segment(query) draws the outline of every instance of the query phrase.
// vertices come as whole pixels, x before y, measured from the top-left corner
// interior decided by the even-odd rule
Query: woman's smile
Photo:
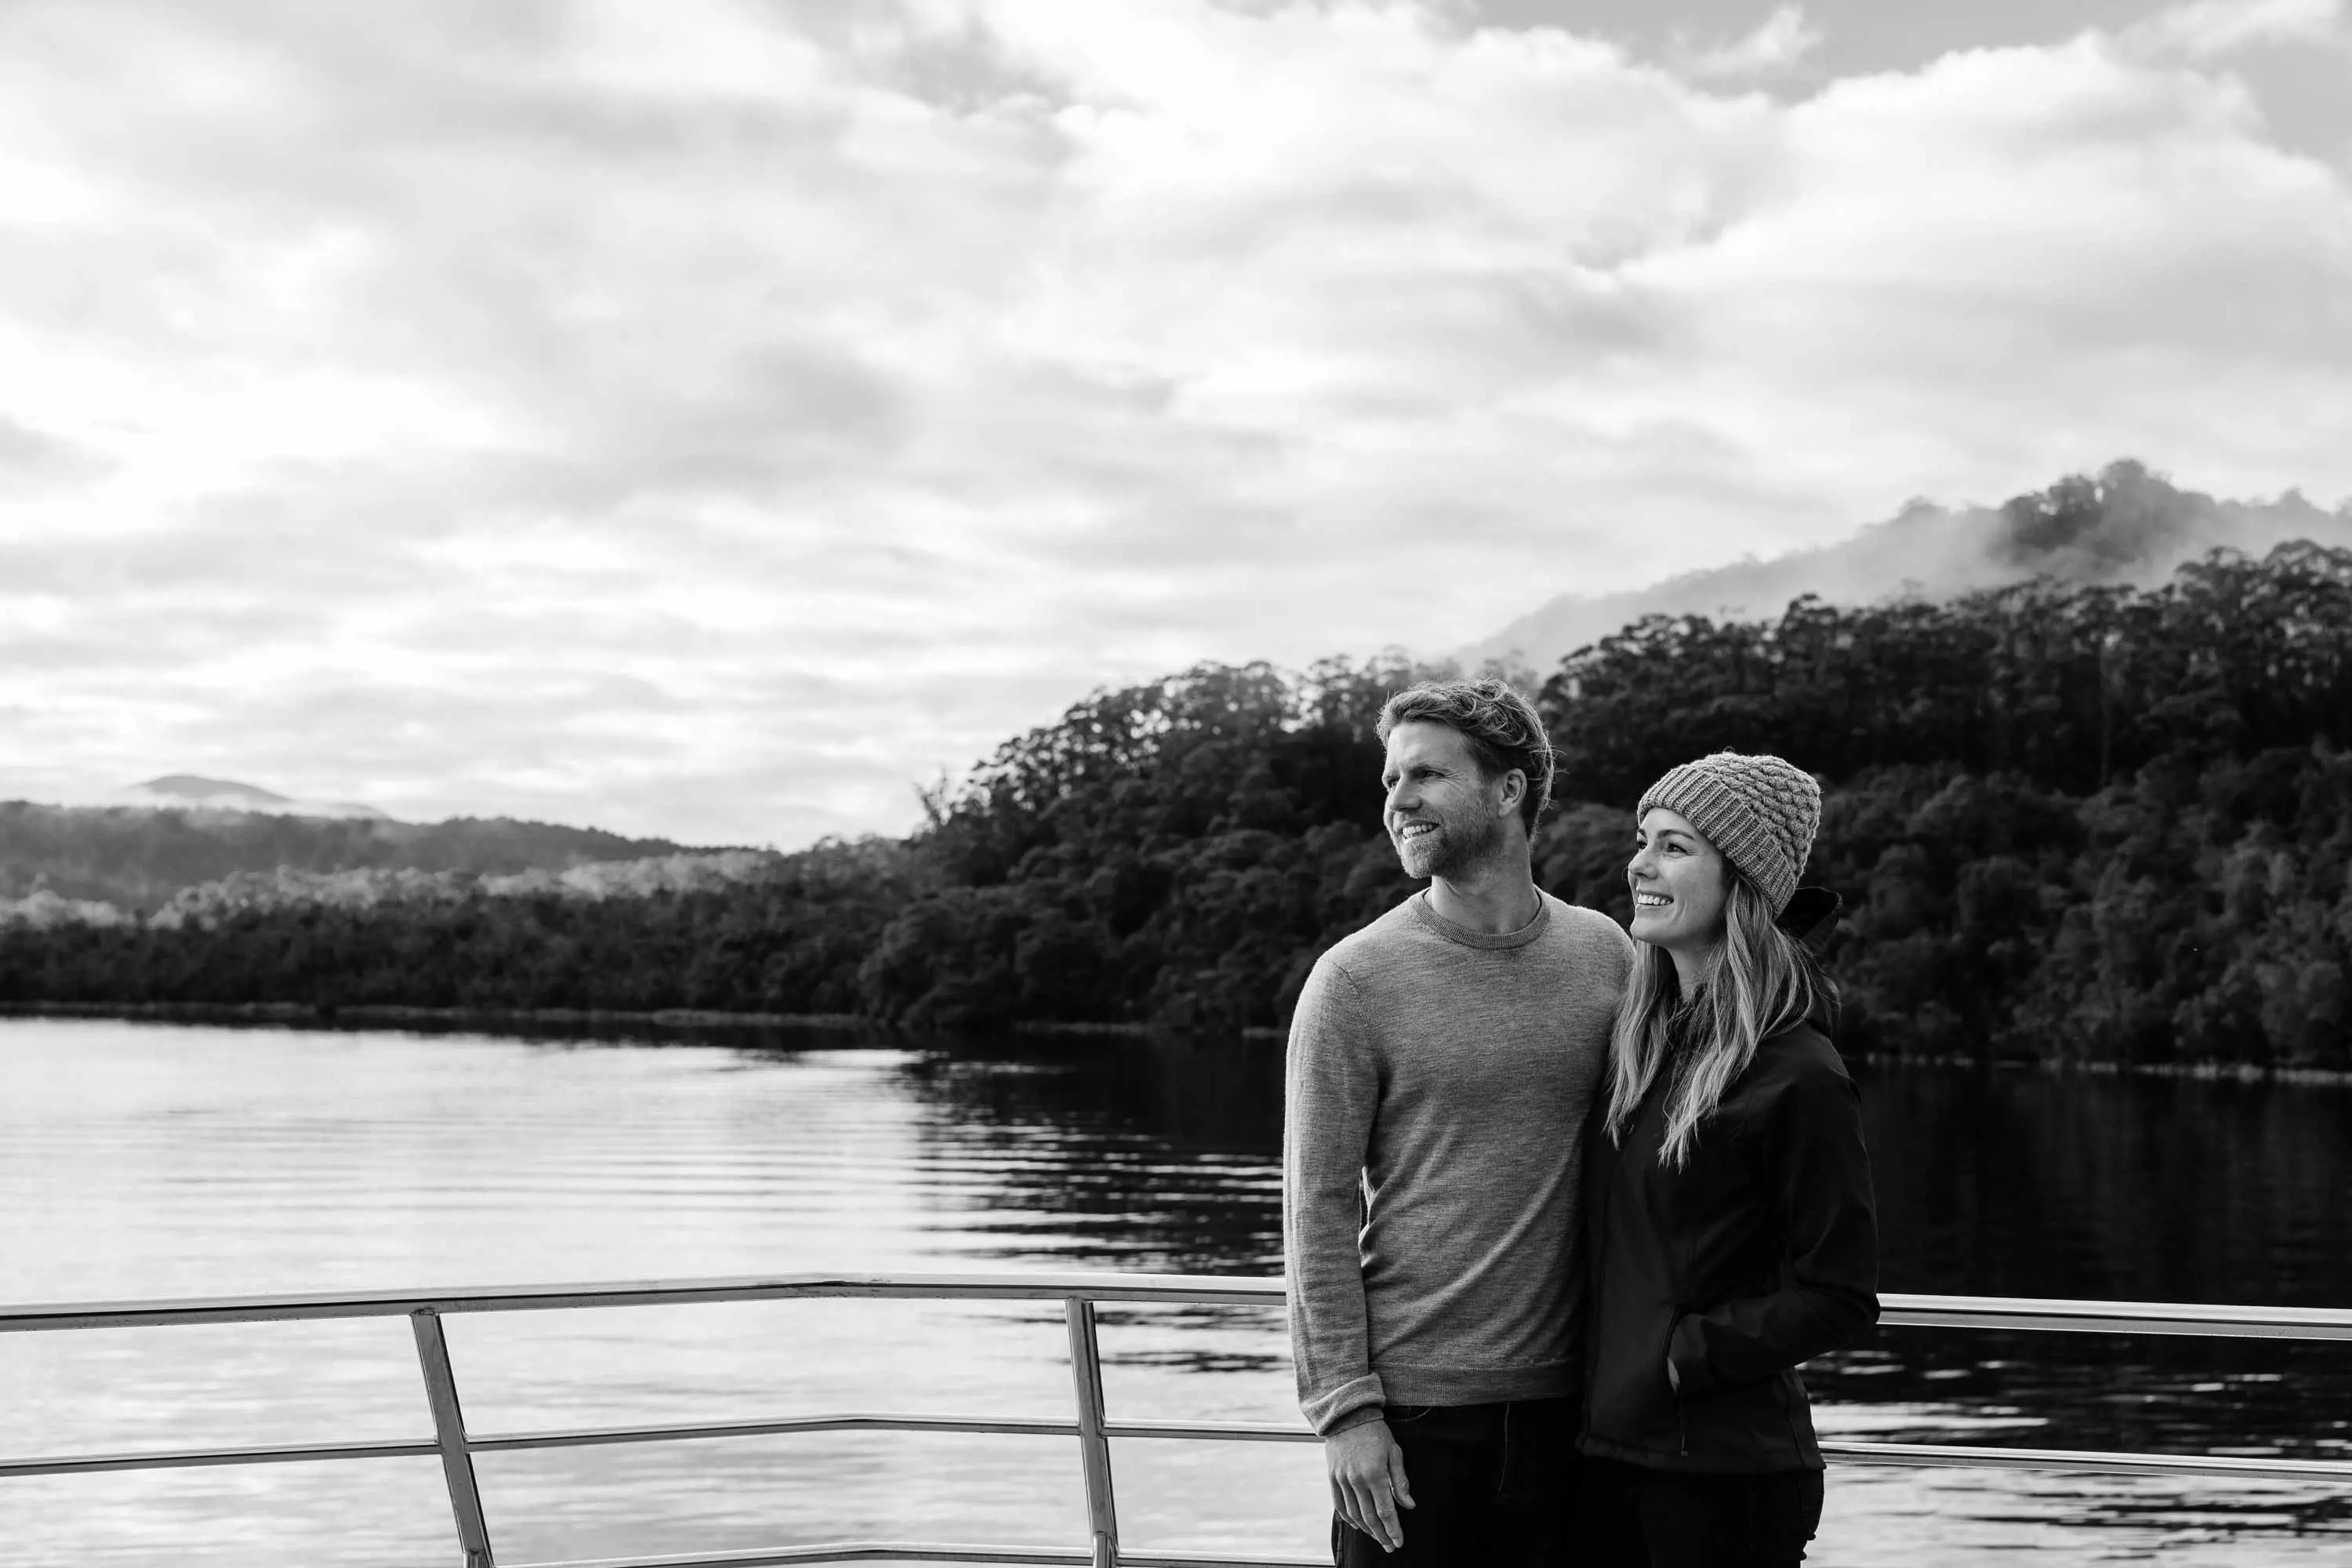
[[[1678,965],[1689,968],[1693,979],[1701,972],[1705,953],[1722,939],[1727,867],[1719,852],[1685,816],[1665,807],[1654,807],[1642,820],[1636,830],[1636,849],[1625,871],[1633,900],[1632,937],[1676,952]]]

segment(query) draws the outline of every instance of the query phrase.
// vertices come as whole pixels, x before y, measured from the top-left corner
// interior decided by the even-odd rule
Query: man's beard
[[[1461,879],[1496,856],[1504,837],[1502,816],[1489,813],[1464,820],[1443,820],[1437,832],[1419,842],[1398,845],[1401,861],[1409,877]],[[1424,851],[1420,846],[1430,839],[1436,840]]]

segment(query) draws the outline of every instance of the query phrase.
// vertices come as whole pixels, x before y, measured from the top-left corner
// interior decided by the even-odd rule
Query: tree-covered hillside
[[[2183,569],[2159,591],[2031,584],[1953,601],[1837,612],[1801,599],[1776,623],[1645,622],[1567,659],[1545,686],[1544,708],[1576,771],[1568,794],[1621,803],[1675,760],[1718,747],[1780,750],[1824,776],[1829,785],[1811,877],[1846,892],[1853,909],[1831,952],[1849,995],[1848,1037],[1882,1049],[2352,1066],[2352,552],[2295,544],[2256,563],[2218,556]],[[1625,819],[1614,805],[1569,811],[1543,849],[1549,882],[1564,895],[1624,912],[1617,878]]]
[[[1567,759],[1557,807],[1538,842],[1538,877],[1554,892],[1622,917],[1632,803],[1665,766],[1719,747],[1781,752],[1824,778],[1825,817],[1811,876],[1849,898],[1829,959],[1846,989],[1848,1047],[1940,1054],[2352,1068],[2352,552],[2299,543],[2256,560],[2215,553],[2154,588],[2041,582],[1957,598],[1839,609],[1808,598],[1755,622],[1651,617],[1566,658],[1543,683],[1540,703]],[[929,825],[908,839],[823,844],[728,886],[603,900],[482,894],[355,908],[277,905],[180,923],[0,930],[0,1001],[244,1002],[847,1012],[914,1025],[992,1026],[1018,1021],[1143,1021],[1206,1027],[1280,1025],[1315,954],[1410,891],[1378,824],[1380,752],[1371,726],[1386,697],[1424,672],[1393,657],[1286,675],[1265,666],[1218,667],[1089,698],[929,797]]]

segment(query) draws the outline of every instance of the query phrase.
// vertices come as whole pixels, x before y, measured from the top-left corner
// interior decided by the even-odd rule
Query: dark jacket
[[[1853,1341],[1877,1320],[1874,1204],[1856,1091],[1840,1058],[1820,1029],[1805,1024],[1768,1038],[1698,1131],[1685,1169],[1668,1172],[1658,1162],[1671,1070],[1661,1070],[1618,1147],[1604,1132],[1605,1104],[1596,1107],[1583,1149],[1589,1276],[1587,1407],[1582,1452],[1659,1468],[1714,1473],[1763,1473],[1823,1468],[1797,1364]],[[1669,1355],[1681,1377],[1678,1394],[1666,1376]]]

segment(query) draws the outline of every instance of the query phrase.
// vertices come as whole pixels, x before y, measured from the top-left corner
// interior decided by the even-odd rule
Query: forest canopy
[[[2153,589],[2040,581],[1956,598],[1841,607],[1801,597],[1772,619],[1646,618],[1567,657],[1541,682],[1538,703],[1564,758],[1554,807],[1537,841],[1538,880],[1557,895],[1623,917],[1632,803],[1664,767],[1718,748],[1778,751],[1823,779],[1825,816],[1808,880],[1841,889],[1849,907],[1827,950],[1845,997],[1841,1042],[1847,1049],[1981,1057],[2352,1068],[2352,552],[2288,543],[2258,561],[2217,551]],[[1265,665],[1216,666],[1089,697],[925,797],[927,825],[908,838],[822,843],[730,884],[589,901],[541,892],[230,910],[204,921],[0,927],[0,1002],[612,1008],[845,1013],[919,1027],[1101,1021],[1205,1028],[1281,1026],[1314,956],[1412,891],[1379,825],[1380,706],[1430,669],[1396,654],[1286,673]]]

